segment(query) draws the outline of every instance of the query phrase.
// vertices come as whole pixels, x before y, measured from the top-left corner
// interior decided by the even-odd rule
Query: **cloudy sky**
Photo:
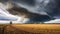
[[[25,8],[31,12],[43,15],[47,15],[51,17],[51,18],[55,18],[55,20],[51,20],[47,22],[44,23],[50,23],[51,22],[52,24],[52,21],[57,22],[59,22],[60,24],[59,20],[60,22],[59,18],[60,20],[60,2],[59,4],[60,0],[13,0],[11,1],[15,3],[19,6]],[[19,18],[15,17],[11,17],[10,13],[9,15],[4,12],[4,8],[3,11],[0,6],[0,13],[1,17],[0,15],[0,20],[16,20]],[[7,0],[0,0],[0,2],[7,2]],[[9,16],[10,14],[10,18]],[[6,11],[6,10],[5,9],[5,11]],[[11,18],[12,18],[13,19],[11,19]]]

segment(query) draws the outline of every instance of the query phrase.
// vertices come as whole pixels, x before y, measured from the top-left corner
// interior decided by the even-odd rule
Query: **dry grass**
[[[11,25],[14,27],[20,30],[28,31],[29,32],[34,32],[36,33],[39,32],[37,33],[41,32],[52,31],[60,31],[60,24],[23,24],[19,25]]]
[[[7,27],[5,27],[5,34],[60,34],[60,24],[13,24],[11,25],[7,25]]]

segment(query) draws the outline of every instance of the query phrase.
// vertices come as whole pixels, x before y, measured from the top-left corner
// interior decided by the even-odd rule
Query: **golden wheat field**
[[[60,24],[12,24],[10,25],[0,25],[1,26],[0,29],[0,34],[60,34]]]

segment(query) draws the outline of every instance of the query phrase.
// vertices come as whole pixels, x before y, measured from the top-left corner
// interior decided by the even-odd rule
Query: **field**
[[[10,24],[12,25],[8,24],[10,25],[0,25],[0,34],[60,34],[60,24]]]

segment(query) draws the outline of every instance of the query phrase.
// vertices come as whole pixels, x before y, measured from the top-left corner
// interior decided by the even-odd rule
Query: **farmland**
[[[60,34],[60,24],[10,24],[12,25],[9,24],[7,25],[0,25],[0,34]]]

